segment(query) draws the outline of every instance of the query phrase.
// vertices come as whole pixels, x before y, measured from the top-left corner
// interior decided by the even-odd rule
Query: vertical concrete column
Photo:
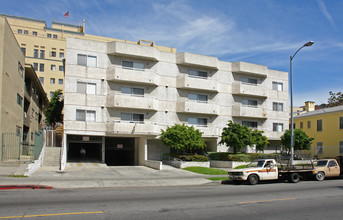
[[[139,140],[139,150],[138,154],[139,153],[138,159],[139,161],[138,160],[139,165],[145,165],[145,161],[147,160],[147,138],[145,137],[140,137]]]
[[[101,149],[102,155],[102,163],[105,163],[105,137],[102,137],[102,151]]]

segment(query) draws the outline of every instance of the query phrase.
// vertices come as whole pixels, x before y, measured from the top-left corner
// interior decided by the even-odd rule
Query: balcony
[[[202,133],[203,131],[202,137],[207,138],[218,138],[220,135],[219,128],[210,126],[194,126],[194,128],[200,130]]]
[[[267,96],[267,89],[265,88],[260,84],[259,85],[253,84],[244,83],[240,82],[234,82],[232,85],[232,94],[236,95],[251,96],[261,97],[266,98]]]
[[[266,119],[267,117],[267,110],[264,108],[260,107],[256,108],[256,107],[243,106],[239,104],[240,105],[234,105],[232,108],[232,116],[235,117],[240,117],[255,118]]]
[[[177,105],[177,112],[182,113],[191,113],[195,114],[212,115],[218,115],[218,106],[214,104],[205,103],[188,101],[184,101],[182,102],[178,102]]]
[[[218,84],[216,81],[207,79],[208,78],[201,78],[191,77],[184,75],[177,78],[177,88],[193,90],[199,90],[210,92],[218,92]]]
[[[121,42],[109,42],[107,46],[107,53],[110,55],[119,55],[127,57],[150,60],[157,61],[159,60],[160,51],[154,47],[151,46],[134,44]]]
[[[158,75],[153,72],[149,71],[142,71],[131,69],[124,69],[120,67],[111,67],[107,69],[107,80],[110,81],[117,81],[130,83],[141,84],[149,85],[153,85],[157,86],[158,84]]]
[[[106,107],[109,108],[118,108],[133,109],[144,110],[157,111],[158,109],[158,102],[156,98],[141,96],[135,96],[120,94],[109,94],[107,97],[107,103]]]
[[[254,64],[243,62],[236,62],[232,63],[232,72],[258,76],[263,77],[267,77],[268,69],[266,66]]]
[[[213,69],[218,69],[218,59],[217,57],[213,57],[202,55],[189,53],[183,52],[185,53],[178,53],[176,57],[177,64],[193,66],[206,68]]]
[[[107,122],[106,127],[106,134],[110,135],[121,134],[127,134],[146,135],[156,135],[160,134],[160,130],[159,126],[154,123],[134,122],[113,121],[109,122]]]

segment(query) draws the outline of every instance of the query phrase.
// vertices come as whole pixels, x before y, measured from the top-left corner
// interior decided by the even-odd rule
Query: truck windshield
[[[326,160],[322,160],[317,162],[317,166],[323,167],[326,166],[328,161]]]
[[[265,161],[254,161],[250,163],[247,167],[263,167],[263,165]]]

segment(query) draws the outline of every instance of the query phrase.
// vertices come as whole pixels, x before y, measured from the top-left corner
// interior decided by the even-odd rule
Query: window
[[[91,83],[81,82],[77,82],[77,93],[88,94],[96,94],[96,83]]]
[[[26,53],[26,48],[22,47],[21,50],[25,57]]]
[[[50,92],[50,98],[53,98],[54,94],[54,92]]]
[[[281,123],[273,123],[273,131],[276,132],[283,132],[283,124]]]
[[[33,36],[37,36],[37,32],[35,31],[32,32]]]
[[[317,120],[317,131],[322,131],[322,120]]]
[[[121,93],[126,94],[128,94],[136,96],[144,96],[144,89],[140,88],[135,88],[125,87],[121,87]]]
[[[122,68],[127,69],[132,69],[137,70],[144,71],[145,67],[145,64],[143,63],[128,61],[122,61]]]
[[[343,154],[343,141],[340,141],[339,144],[339,154]]]
[[[44,72],[44,64],[40,63],[42,64],[39,64],[39,70],[40,72]]]
[[[28,30],[24,30],[24,34],[28,35]]]
[[[52,36],[49,32],[47,35],[48,38],[51,38]]]
[[[206,127],[207,125],[207,118],[195,118],[191,117],[189,118],[188,119],[188,124],[197,126],[202,127]]]
[[[76,120],[79,121],[95,122],[96,120],[96,112],[91,110],[81,110],[77,109],[76,112]]]
[[[96,56],[92,56],[80,54],[78,54],[77,57],[77,65],[88,66],[92,67],[96,67],[97,59],[97,57]]]
[[[137,122],[141,123],[144,122],[144,114],[137,114],[125,113],[121,113],[121,121],[133,122]]]
[[[56,71],[56,65],[52,64],[51,67],[51,71]]]
[[[33,53],[34,58],[38,58],[38,49],[34,49],[34,55]]]
[[[39,77],[39,80],[42,85],[44,85],[44,77]]]
[[[303,126],[303,122],[300,122],[300,127],[302,130]]]
[[[340,117],[339,120],[339,129],[343,129],[343,117]]]
[[[22,34],[22,29],[18,29],[17,32],[20,34]]]
[[[21,76],[23,76],[24,72],[24,69],[20,62],[18,60],[18,71]]]
[[[189,95],[188,93],[188,99],[192,101],[207,103],[208,101],[208,97],[207,95],[195,94],[190,93]]]
[[[50,84],[55,84],[55,78],[50,78]]]
[[[283,111],[283,103],[281,103],[273,102],[273,111]]]
[[[272,82],[272,89],[275,90],[279,91],[283,91],[283,83],[277,82]]]
[[[245,126],[246,126],[253,129],[257,129],[258,123],[254,121],[242,121],[242,125]]]
[[[32,131],[31,133],[31,139],[33,142],[34,139],[34,135]]]
[[[311,128],[311,121],[308,121],[307,123],[307,127],[310,128]]]
[[[323,152],[323,143],[321,142],[317,142],[317,154],[322,154]]]
[[[62,65],[59,66],[59,71],[64,71],[64,66]]]
[[[40,50],[40,58],[43,59],[45,58],[45,50]]]
[[[64,58],[64,52],[60,52],[59,55],[60,58]]]
[[[51,56],[52,57],[56,57],[56,51],[51,51],[50,57]]]
[[[63,85],[63,79],[59,79],[58,82],[59,85]]]
[[[257,100],[242,99],[242,105],[248,107],[255,107],[256,109],[257,105]]]
[[[53,38],[56,39],[57,39],[58,36],[55,34],[53,34]]]
[[[207,78],[208,77],[208,73],[203,71],[191,70],[189,70],[188,73],[189,77],[203,78]]]
[[[38,63],[33,63],[33,67],[35,71],[38,71]]]
[[[16,127],[16,134],[19,136],[21,133],[21,127],[17,126]]]
[[[17,95],[17,104],[21,106],[22,106],[23,99],[18,93]]]
[[[245,84],[248,84],[257,85],[257,79],[243,77],[242,79],[241,77],[241,82]]]

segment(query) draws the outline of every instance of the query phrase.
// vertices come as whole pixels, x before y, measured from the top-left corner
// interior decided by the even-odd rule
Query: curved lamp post
[[[294,165],[294,135],[293,118],[293,86],[292,61],[295,56],[302,48],[312,46],[314,42],[312,41],[310,41],[306,43],[296,51],[293,55],[294,56],[290,56],[290,90],[291,108],[291,162],[290,160],[291,165]]]

